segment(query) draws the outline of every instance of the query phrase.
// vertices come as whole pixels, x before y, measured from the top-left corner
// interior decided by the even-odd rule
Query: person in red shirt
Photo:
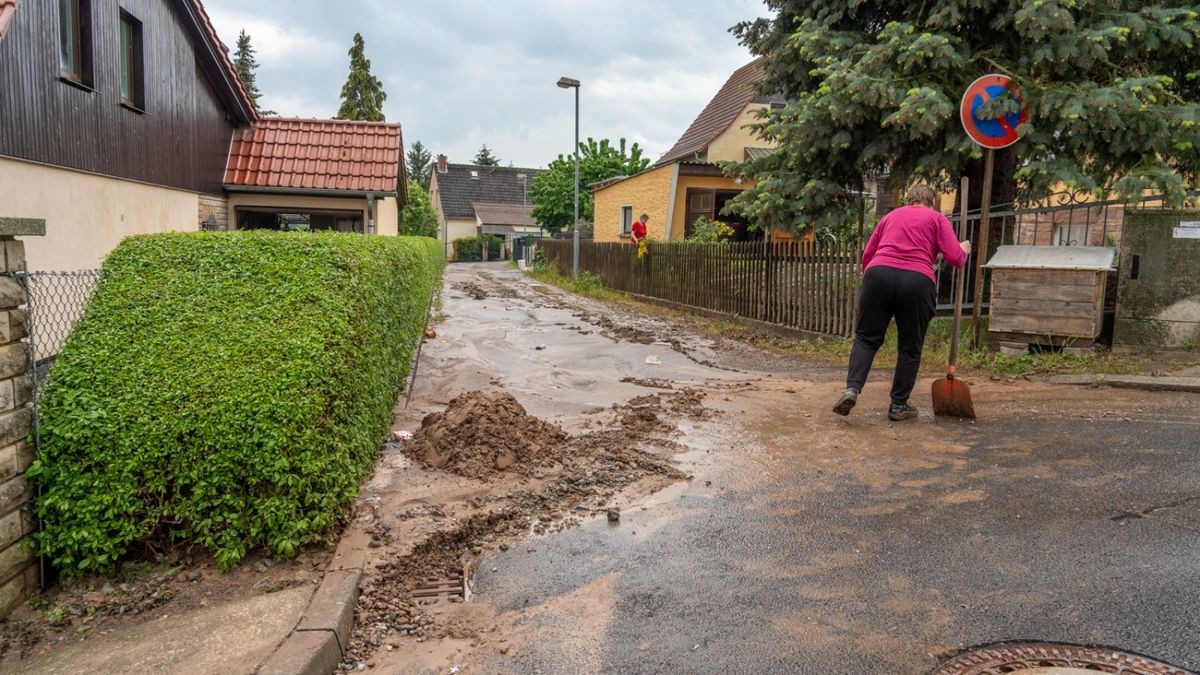
[[[844,416],[849,414],[865,384],[877,350],[883,344],[888,325],[895,319],[898,336],[898,355],[888,413],[889,420],[897,421],[917,418],[918,412],[908,401],[918,374],[926,331],[936,307],[934,263],[939,253],[952,267],[963,268],[971,250],[970,241],[959,242],[949,221],[937,210],[938,194],[929,185],[918,185],[907,191],[907,205],[891,211],[880,221],[869,240],[862,257],[863,276],[854,344],[850,356],[846,389],[832,412]]]
[[[631,229],[631,243],[638,244],[647,237],[647,228],[646,224],[649,218],[648,214],[643,213],[638,220],[633,223]]]

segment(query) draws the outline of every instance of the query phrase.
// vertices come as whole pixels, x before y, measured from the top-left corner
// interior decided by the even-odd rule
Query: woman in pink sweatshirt
[[[863,275],[854,345],[850,357],[846,389],[832,412],[844,416],[849,414],[866,382],[875,354],[884,341],[888,325],[895,318],[898,335],[898,358],[893,380],[888,418],[895,421],[917,418],[918,412],[908,401],[918,374],[926,331],[935,310],[936,294],[934,263],[939,254],[952,266],[962,269],[971,250],[970,241],[959,242],[949,221],[937,210],[938,194],[929,185],[918,185],[907,191],[907,205],[891,211],[877,225],[863,253],[862,261]]]

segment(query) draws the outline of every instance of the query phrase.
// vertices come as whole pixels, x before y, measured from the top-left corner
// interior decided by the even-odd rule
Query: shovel
[[[960,331],[966,271],[965,264],[957,275],[955,286],[955,308],[948,367],[946,377],[933,381],[932,388],[932,402],[935,415],[975,419],[976,415],[973,406],[969,388],[965,382],[956,378],[956,368],[960,338]],[[959,238],[965,239],[968,205],[968,179],[963,176],[960,189],[961,200]]]

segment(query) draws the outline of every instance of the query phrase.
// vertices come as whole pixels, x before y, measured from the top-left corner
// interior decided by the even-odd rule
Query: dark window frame
[[[123,8],[120,13],[118,46],[119,50],[118,68],[119,74],[119,98],[121,105],[139,112],[144,112],[146,108],[145,95],[143,23]],[[128,83],[128,92],[125,90]]]
[[[91,90],[94,84],[93,71],[92,9],[90,0],[60,0],[58,4],[60,13],[59,22],[59,77],[66,82]],[[60,14],[67,8],[71,14],[69,33],[71,40],[70,46],[73,60],[73,69],[65,68],[62,59],[64,18]]]
[[[620,206],[620,234],[624,236],[631,235],[632,231],[633,217],[633,206],[626,204]],[[626,215],[628,215],[628,221],[626,221]]]

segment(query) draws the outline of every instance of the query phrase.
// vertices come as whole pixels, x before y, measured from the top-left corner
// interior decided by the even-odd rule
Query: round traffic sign
[[[1024,102],[1019,86],[1008,76],[1000,74],[990,74],[979,78],[968,87],[962,99],[960,110],[961,121],[969,137],[981,146],[991,149],[999,149],[1014,144],[1018,139],[1017,127],[1028,120],[1028,110]],[[984,119],[979,116],[984,105],[989,101],[1002,95],[1009,91],[1018,101],[1020,109],[995,119]]]

